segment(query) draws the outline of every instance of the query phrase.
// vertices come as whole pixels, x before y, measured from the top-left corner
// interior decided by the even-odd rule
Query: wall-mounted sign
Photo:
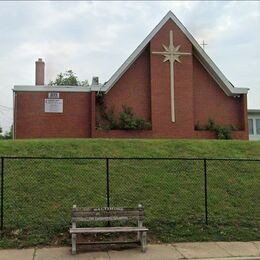
[[[55,92],[49,92],[48,94],[48,98],[51,99],[59,99],[59,93]]]
[[[45,99],[45,104],[44,111],[47,113],[63,113],[63,99]]]

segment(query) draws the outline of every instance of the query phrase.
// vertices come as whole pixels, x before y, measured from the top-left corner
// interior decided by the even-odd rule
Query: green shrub
[[[208,121],[206,125],[205,126],[205,130],[212,130],[210,131],[215,130],[216,125],[213,119],[208,119]]]
[[[97,122],[97,129],[112,130],[138,130],[151,129],[151,123],[141,118],[135,116],[132,110],[132,108],[125,105],[122,106],[123,110],[119,114],[119,119],[118,121],[114,113],[114,109],[113,107],[108,110],[106,108],[103,101],[102,103],[101,103],[99,103],[100,111],[102,119],[103,119],[109,124],[103,125]]]
[[[108,123],[109,124],[105,126],[106,131],[107,130],[111,130],[118,129],[120,128],[120,124],[118,122],[114,113],[114,107],[112,107],[108,110],[107,111],[104,107],[104,109],[101,114],[102,118],[106,120]]]
[[[104,93],[102,92],[97,92],[96,95],[96,102],[99,106],[103,106],[104,104]]]
[[[127,130],[138,130],[149,129],[151,128],[151,124],[148,122],[147,122],[142,118],[135,117],[135,116],[131,108],[127,106],[123,105],[123,110],[124,111],[120,112],[120,129]]]
[[[204,130],[213,131],[216,133],[217,139],[232,139],[232,131],[238,130],[237,129],[237,128],[231,125],[229,126],[221,126],[215,123],[216,122],[212,119],[209,119],[205,126],[201,126],[199,122],[197,120],[197,123],[195,125],[195,130]]]
[[[198,120],[195,125],[195,130],[205,130],[205,127],[201,126]]]
[[[214,130],[215,130],[217,137],[217,139],[232,139],[231,132],[232,134],[232,130],[231,127],[225,127],[216,125]]]

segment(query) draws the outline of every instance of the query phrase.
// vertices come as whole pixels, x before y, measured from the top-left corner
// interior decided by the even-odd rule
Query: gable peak
[[[150,33],[143,41],[128,58],[121,66],[103,86],[102,91],[107,92],[111,89],[118,80],[139,56],[150,41],[153,37],[163,26],[167,21],[172,20],[186,36],[192,44],[194,50],[193,54],[206,69],[226,94],[229,96],[240,94],[247,94],[248,90],[247,88],[236,88],[230,84],[228,80],[197,42],[191,34],[186,28],[179,20],[170,9],[163,18]]]

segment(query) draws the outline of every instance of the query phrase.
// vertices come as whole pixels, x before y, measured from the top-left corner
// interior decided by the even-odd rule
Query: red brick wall
[[[193,77],[194,83],[193,82],[194,106],[194,123],[198,122],[205,125],[209,118],[213,119],[216,122],[223,125],[234,125],[240,130],[244,130],[244,125],[242,121],[243,115],[241,108],[243,108],[243,102],[242,97],[238,98],[235,98],[231,96],[227,96],[221,88],[217,84],[195,57],[193,57],[194,69],[193,73]]]
[[[163,62],[164,57],[160,55],[151,54],[150,55],[151,63],[151,78],[152,100],[152,118],[154,135],[155,137],[186,138],[191,138],[193,135],[193,94],[192,90],[193,66],[193,62],[192,55],[188,56],[180,56],[181,63],[175,62],[174,67],[175,75],[174,73],[175,109],[176,121],[171,123],[171,109],[170,86],[170,67],[169,62]],[[179,51],[192,53],[192,45],[187,38],[172,21],[168,21],[154,37],[151,41],[150,45],[151,47],[151,51],[163,51],[162,43],[167,46],[169,45],[169,31],[173,29],[173,42],[174,46],[182,45],[181,46]]]
[[[115,115],[118,115],[122,110],[122,105],[126,105],[133,108],[134,113],[138,116],[143,118],[147,120],[151,120],[151,110],[150,77],[150,49],[148,45],[147,47],[143,52],[132,65],[105,96],[105,104],[108,109],[114,106]]]
[[[48,92],[17,92],[16,97],[16,111],[15,116],[16,120],[15,127],[15,138],[71,138],[77,138],[90,137],[90,122],[91,118],[90,115],[90,93],[70,93],[60,92],[60,98],[63,99],[63,113],[44,113],[44,99],[48,97]]]

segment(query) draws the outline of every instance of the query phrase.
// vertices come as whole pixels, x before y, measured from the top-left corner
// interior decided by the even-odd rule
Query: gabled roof
[[[126,71],[140,55],[150,41],[169,19],[172,19],[175,23],[186,36],[192,44],[194,49],[193,53],[203,66],[214,79],[226,94],[226,95],[230,96],[242,94],[246,94],[248,92],[248,88],[235,88],[218,68],[201,47],[194,38],[184,26],[170,10],[166,15],[160,22],[143,41],[128,58],[121,66],[103,86],[100,90],[106,92],[108,92],[115,84]]]

